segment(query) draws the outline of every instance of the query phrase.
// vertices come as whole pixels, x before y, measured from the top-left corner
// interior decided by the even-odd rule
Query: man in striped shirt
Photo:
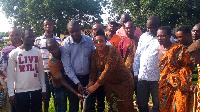
[[[53,87],[52,84],[50,84],[49,83],[48,75],[50,77],[51,74],[48,66],[49,56],[50,54],[46,47],[46,41],[48,38],[52,38],[56,39],[57,42],[61,42],[61,39],[60,38],[53,35],[53,30],[54,26],[52,21],[49,19],[45,19],[44,22],[43,27],[45,32],[43,33],[45,34],[41,36],[36,38],[35,41],[35,46],[37,46],[40,50],[42,54],[44,68],[45,76],[45,80],[47,91],[46,89],[47,95],[46,100],[44,102],[44,112],[48,112],[49,103],[51,95],[51,91],[50,86],[51,85],[51,87]]]

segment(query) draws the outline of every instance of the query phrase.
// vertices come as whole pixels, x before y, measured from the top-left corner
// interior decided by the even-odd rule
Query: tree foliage
[[[136,26],[138,26],[141,28],[145,29],[145,27],[146,21],[149,16],[154,15],[159,16],[159,17],[161,20],[161,25],[169,26],[172,28],[174,28],[180,25],[185,24],[183,25],[188,25],[191,27],[200,22],[200,14],[199,16],[200,10],[200,0],[112,0],[112,10],[116,13],[120,15],[126,11],[128,10],[130,13],[133,21],[135,22]]]
[[[107,2],[104,0],[105,1],[99,0],[0,0],[0,2],[2,9],[5,13],[7,17],[11,17],[14,18],[14,25],[20,28],[25,28],[29,27],[33,28],[36,32],[36,33],[41,35],[43,32],[43,22],[45,18],[48,18],[53,20],[55,25],[54,29],[54,33],[60,34],[61,33],[66,33],[67,29],[67,23],[72,19],[74,19],[80,21],[81,25],[86,26],[90,25],[94,22],[100,21],[101,22],[102,20],[100,16],[102,13],[101,6],[105,4]]]
[[[0,32],[0,38],[4,37],[8,37],[8,32]]]

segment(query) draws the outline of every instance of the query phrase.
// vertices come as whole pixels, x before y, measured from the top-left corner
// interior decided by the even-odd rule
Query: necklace
[[[102,58],[103,58],[105,54],[100,53],[98,52],[99,57]]]

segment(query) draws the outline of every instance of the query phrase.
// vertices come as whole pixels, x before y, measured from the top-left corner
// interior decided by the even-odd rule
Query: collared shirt
[[[91,55],[94,49],[95,49],[94,46],[93,42],[91,38],[85,35],[82,35],[82,39],[81,39],[80,43],[76,43],[71,36],[69,36],[62,42],[61,47],[61,60],[63,63],[64,68],[65,72],[66,75],[76,84],[80,82],[77,77],[76,75],[85,75],[89,73],[90,71],[90,65]]]
[[[134,60],[133,69],[135,77],[137,74],[138,76],[138,80],[156,81],[158,81],[160,76],[160,72],[158,68],[158,62],[159,64],[158,56],[158,52],[159,42],[157,40],[157,36],[154,37],[152,36],[147,32],[145,33],[143,33],[140,37],[138,45],[135,56]]]
[[[50,54],[46,47],[46,43],[47,37],[46,38],[45,33],[43,36],[37,37],[35,40],[35,44],[34,42],[35,46],[37,46],[39,48],[42,54],[43,63],[44,67],[44,71],[46,72],[50,72],[48,65],[49,58]],[[57,42],[61,42],[61,39],[60,38],[53,35],[53,38],[56,39]]]
[[[127,36],[125,31],[123,27],[122,27],[116,31],[116,35],[118,35],[123,38],[126,38]],[[134,36],[139,38],[142,34],[142,30],[141,32],[140,28],[136,27],[136,29],[134,35]]]

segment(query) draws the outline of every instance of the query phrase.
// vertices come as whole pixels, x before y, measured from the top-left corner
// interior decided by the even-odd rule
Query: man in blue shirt
[[[65,74],[72,80],[68,80],[68,81],[73,88],[81,93],[83,92],[83,87],[84,87],[88,84],[90,68],[90,61],[91,55],[94,49],[94,45],[92,40],[91,37],[85,36],[87,35],[82,35],[81,32],[80,26],[78,22],[74,20],[73,20],[68,23],[67,27],[70,34],[62,43],[61,48],[61,60],[62,60],[65,72]],[[79,100],[77,96],[72,93],[73,92],[68,91],[69,105],[69,112],[78,112],[79,106]],[[86,111],[90,111],[91,101],[89,98],[87,101],[86,107],[87,107]]]

